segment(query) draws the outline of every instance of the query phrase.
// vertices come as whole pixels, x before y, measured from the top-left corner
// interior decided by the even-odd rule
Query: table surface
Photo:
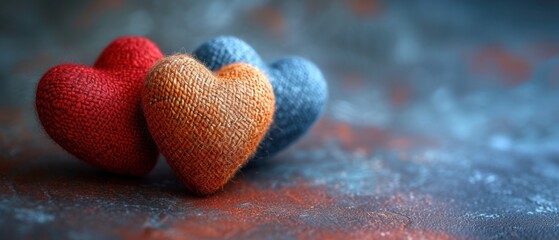
[[[559,237],[558,181],[559,163],[557,156],[512,154],[499,152],[482,147],[470,147],[368,127],[360,127],[327,117],[321,120],[308,136],[277,158],[248,165],[219,193],[203,198],[190,195],[180,184],[162,158],[153,173],[144,178],[127,178],[104,173],[79,161],[56,146],[43,134],[37,134],[37,129],[19,124],[26,115],[18,110],[2,110],[2,125],[0,139],[2,150],[0,162],[0,235],[7,238],[53,238],[96,239],[101,238],[206,238],[251,239],[302,238],[318,239],[365,238],[373,237],[443,239],[466,238],[521,238],[537,236],[554,240]]]
[[[226,1],[128,1],[122,0],[60,1],[19,0],[0,3],[0,134],[0,239],[185,239],[209,238],[220,239],[365,239],[382,237],[392,239],[559,239],[559,75],[559,57],[558,4],[552,1],[509,1],[506,5],[489,1],[393,1],[371,0],[272,1],[264,0]],[[246,39],[268,62],[289,55],[305,56],[320,66],[328,82],[330,98],[324,117],[304,138],[275,158],[246,166],[220,193],[204,198],[192,196],[181,185],[163,159],[147,177],[128,178],[105,173],[78,160],[53,143],[39,126],[33,106],[36,85],[42,74],[55,65],[67,62],[91,65],[102,49],[113,39],[123,35],[143,35],[157,43],[166,55],[190,52],[203,42],[219,35],[233,35]]]

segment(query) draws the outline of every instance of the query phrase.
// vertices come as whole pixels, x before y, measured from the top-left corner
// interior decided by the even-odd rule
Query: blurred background
[[[165,54],[188,53],[205,41],[220,35],[235,35],[252,44],[268,62],[286,55],[301,55],[317,63],[325,73],[330,87],[330,99],[326,117],[350,123],[447,141],[466,142],[471,145],[485,146],[499,151],[542,152],[559,152],[559,128],[555,127],[559,114],[559,27],[559,4],[555,1],[453,1],[315,0],[304,1],[296,0],[278,1],[256,0],[202,1],[137,1],[113,0],[69,1],[10,0],[2,2],[0,10],[0,107],[7,109],[24,109],[24,121],[33,126],[38,126],[34,116],[33,103],[36,84],[46,70],[61,63],[73,62],[91,65],[103,48],[115,38],[124,35],[145,35],[158,44]]]
[[[3,0],[0,4],[0,217],[0,235],[7,239],[96,239],[129,236],[172,238],[305,239],[375,239],[381,237],[399,239],[452,239],[462,235],[466,239],[559,239],[559,69],[559,1],[343,0],[293,0],[161,1],[89,0],[79,1]],[[34,98],[37,82],[48,69],[58,64],[71,62],[92,65],[103,49],[114,39],[124,35],[143,35],[157,43],[165,54],[189,53],[205,41],[221,35],[236,35],[251,44],[269,63],[288,55],[300,55],[313,61],[322,69],[329,84],[330,100],[324,117],[304,139],[275,158],[258,166],[244,168],[222,193],[206,198],[197,198],[188,194],[163,161],[145,178],[133,179],[110,175],[77,161],[48,138],[38,123],[34,109]]]

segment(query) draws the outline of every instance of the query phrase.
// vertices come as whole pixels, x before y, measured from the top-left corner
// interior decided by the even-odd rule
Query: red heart
[[[112,42],[102,53],[93,67],[74,64],[67,64],[59,65],[51,69],[43,76],[38,85],[36,96],[36,109],[40,120],[45,130],[51,138],[66,150],[81,160],[111,172],[129,175],[145,175],[153,168],[157,160],[158,152],[155,144],[148,132],[140,105],[143,82],[151,66],[163,56],[158,47],[149,40],[141,37],[123,37]]]

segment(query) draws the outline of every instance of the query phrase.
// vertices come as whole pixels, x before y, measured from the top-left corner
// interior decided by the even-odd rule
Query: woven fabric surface
[[[189,55],[175,55],[164,58],[157,62],[151,70],[146,80],[142,95],[142,104],[149,129],[159,149],[183,184],[192,192],[203,195],[214,193],[223,187],[247,161],[253,155],[273,120],[275,100],[272,87],[265,74],[256,68],[244,63],[233,64],[223,67],[215,74]]]
[[[267,159],[284,149],[305,134],[318,119],[325,106],[328,95],[327,84],[320,70],[312,62],[300,57],[288,57],[267,65],[253,48],[243,41],[235,37],[223,36],[209,41],[200,46],[193,52],[193,56],[201,61],[214,72],[224,66],[237,62],[245,62],[262,70],[269,76],[276,99],[276,109],[274,122],[253,158],[254,160]]]
[[[145,175],[153,168],[157,160],[158,154],[156,146],[148,132],[145,120],[141,111],[141,89],[145,78],[151,66],[163,56],[158,47],[149,40],[141,37],[124,37],[115,40],[103,51],[93,67],[75,64],[66,64],[55,66],[45,73],[38,84],[36,95],[36,108],[39,119],[48,135],[63,148],[81,160],[110,172],[128,175]]]

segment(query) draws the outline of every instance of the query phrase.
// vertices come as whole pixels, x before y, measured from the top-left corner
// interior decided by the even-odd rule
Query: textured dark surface
[[[293,238],[338,239],[374,237],[428,239],[439,238],[501,239],[528,238],[559,239],[559,224],[559,59],[558,4],[553,1],[510,1],[506,3],[479,1],[450,2],[446,1],[298,0],[186,1],[182,2],[144,1],[48,1],[21,0],[2,3],[0,47],[0,179],[0,238],[67,238],[71,239],[126,238]],[[206,198],[194,198],[186,192],[163,161],[145,178],[123,178],[98,171],[80,162],[53,144],[39,128],[32,105],[36,82],[47,69],[63,62],[92,63],[103,47],[116,37],[129,34],[146,35],[159,45],[166,54],[189,52],[203,42],[219,35],[237,35],[258,49],[264,59],[278,59],[285,55],[298,55],[308,58],[322,68],[330,88],[330,99],[324,119],[301,141],[275,158],[244,170],[222,193]]]
[[[537,237],[551,239],[559,238],[559,195],[557,189],[559,165],[556,154],[518,154],[498,152],[482,147],[470,147],[457,143],[444,143],[425,138],[410,136],[368,127],[353,127],[345,123],[326,118],[322,120],[307,138],[289,151],[268,162],[264,162],[243,170],[221,193],[205,198],[193,197],[182,187],[163,160],[147,178],[125,178],[100,172],[78,161],[50,143],[46,137],[38,136],[24,127],[2,128],[2,139],[0,221],[0,235],[8,238],[53,238],[94,239],[100,237],[121,238],[173,238],[196,237],[231,238],[313,238],[317,239],[349,237],[428,238],[514,238]],[[2,125],[19,122],[16,118],[2,119]],[[1,111],[3,115],[19,116],[18,112]]]

